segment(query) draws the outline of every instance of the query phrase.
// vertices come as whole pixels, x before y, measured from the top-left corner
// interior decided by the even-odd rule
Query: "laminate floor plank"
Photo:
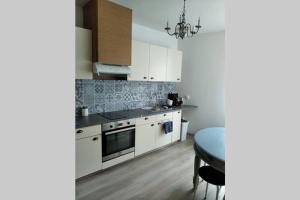
[[[194,160],[193,142],[191,137],[188,137],[187,141],[177,143],[160,150],[147,154],[135,159],[103,171],[82,179],[76,182],[76,199],[79,200],[192,200],[194,194],[192,189],[193,185],[192,183]],[[203,199],[206,183],[202,182],[199,186],[197,194],[197,199]],[[208,195],[208,199],[215,199],[215,186],[209,186]],[[223,189],[220,197],[225,193],[224,189]]]

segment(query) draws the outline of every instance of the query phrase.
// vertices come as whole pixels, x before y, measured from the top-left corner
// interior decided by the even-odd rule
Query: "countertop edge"
[[[137,118],[156,115],[163,113],[168,113],[184,109],[180,107],[177,108],[173,108],[168,110],[164,110],[155,112],[149,111],[149,113],[145,114],[138,114],[129,118],[126,118],[114,120],[110,120],[105,118],[98,114],[93,114],[86,117],[80,116],[75,117],[75,129],[78,129],[87,127],[91,126],[100,125],[116,121],[132,119]],[[78,121],[82,121],[82,120],[86,121],[90,120],[90,122],[87,122],[81,123]],[[92,120],[93,118],[97,118],[97,120]]]

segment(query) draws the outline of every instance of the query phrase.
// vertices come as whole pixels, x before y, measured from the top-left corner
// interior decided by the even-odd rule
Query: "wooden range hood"
[[[92,30],[92,62],[98,62],[103,64],[127,66],[131,65],[131,55],[132,33],[132,10],[114,3],[107,0],[91,0],[83,7],[84,23],[84,27]]]

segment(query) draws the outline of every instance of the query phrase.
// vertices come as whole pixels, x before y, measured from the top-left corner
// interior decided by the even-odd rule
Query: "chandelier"
[[[167,25],[165,29],[170,36],[175,36],[177,40],[180,37],[182,39],[186,37],[191,37],[197,33],[198,33],[199,29],[201,28],[200,23],[200,18],[199,16],[198,23],[196,26],[192,26],[188,23],[186,23],[185,14],[185,4],[186,0],[184,0],[184,5],[182,13],[179,18],[179,21],[175,27],[175,29],[174,33],[172,33],[168,32],[172,29],[169,26],[168,22],[167,20]]]

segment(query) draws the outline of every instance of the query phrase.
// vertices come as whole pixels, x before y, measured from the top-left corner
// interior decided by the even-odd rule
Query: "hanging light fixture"
[[[179,18],[179,21],[175,27],[175,29],[174,33],[172,33],[168,32],[172,29],[169,26],[168,22],[167,20],[167,25],[165,29],[170,36],[175,36],[177,40],[180,37],[182,39],[186,37],[191,37],[197,33],[202,26],[200,24],[200,18],[199,16],[198,23],[196,26],[192,26],[188,23],[186,23],[185,14],[185,4],[186,0],[184,0],[184,5],[182,13]]]

